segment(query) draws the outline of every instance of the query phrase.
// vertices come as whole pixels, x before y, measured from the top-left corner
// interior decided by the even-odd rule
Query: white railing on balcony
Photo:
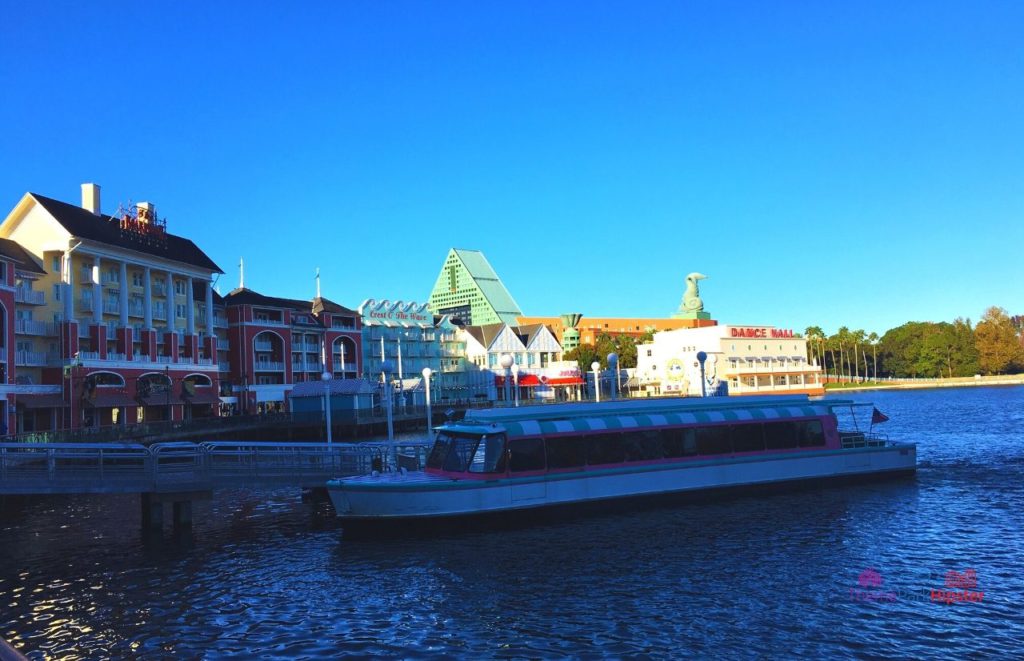
[[[256,351],[263,351],[268,352],[273,350],[272,342],[267,341],[265,342],[259,341],[254,342],[254,347]]]
[[[156,362],[162,364],[173,364],[173,359],[171,356],[167,356],[159,355]]]
[[[89,351],[79,351],[79,358],[82,360],[99,360],[100,357],[99,352]]]
[[[35,291],[27,287],[22,286],[15,289],[15,301],[20,303],[45,305],[45,294],[41,291]]]
[[[323,371],[323,365],[318,361],[306,361],[301,367],[301,371],[313,371],[318,372],[318,373]],[[295,371],[300,371],[298,369]]]
[[[77,309],[81,311],[93,311],[93,302],[92,298],[80,297],[77,302]]]
[[[129,303],[128,312],[130,316],[139,317],[144,317],[144,306],[141,304],[135,304]]]
[[[19,319],[15,321],[15,327],[16,333],[32,335],[48,336],[52,336],[56,335],[56,328],[54,323],[27,319]]]
[[[284,363],[279,361],[257,361],[255,364],[255,371],[284,371]]]
[[[116,361],[127,361],[126,354],[122,353],[108,352],[107,355],[107,360]]]
[[[120,312],[120,305],[118,301],[105,300],[103,303],[103,312],[116,314]]]
[[[355,372],[357,368],[355,363],[353,362],[342,364],[339,360],[335,360],[333,364],[335,372]]]
[[[306,352],[319,352],[321,348],[320,344],[314,343],[310,343],[306,342],[304,346]]]
[[[16,351],[15,359],[16,365],[23,366],[43,366],[47,364],[47,355],[45,352],[25,351]]]
[[[167,315],[166,308],[163,306],[154,305],[152,311],[152,315],[154,319],[165,320],[167,319]]]
[[[228,322],[226,317],[218,315],[214,315],[214,327],[228,327]]]
[[[101,282],[104,284],[120,284],[120,277],[118,273],[103,272],[101,278]]]
[[[195,360],[195,364],[203,366],[209,366],[214,364],[212,359],[208,358],[198,358]]]
[[[152,295],[161,296],[166,296],[167,290],[166,285],[162,284],[154,283],[151,286],[151,291]]]

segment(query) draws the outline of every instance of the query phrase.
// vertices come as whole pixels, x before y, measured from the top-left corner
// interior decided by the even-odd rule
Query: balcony
[[[25,319],[19,319],[15,321],[15,332],[18,334],[44,336],[56,336],[56,331],[55,324],[48,322]]]
[[[156,362],[160,364],[173,364],[174,362],[173,357],[169,356],[158,355]]]
[[[45,294],[41,291],[35,291],[27,287],[15,287],[15,302],[36,305],[45,305]]]
[[[128,312],[130,316],[139,317],[144,317],[144,306],[141,304],[135,304],[129,303]]]
[[[155,296],[166,296],[167,292],[167,288],[165,284],[152,283],[151,286],[151,294]]]
[[[120,311],[120,303],[116,301],[107,300],[103,302],[103,312],[105,313],[118,314]]]
[[[229,350],[229,341],[226,339],[217,339],[216,344],[216,348],[219,350]]]
[[[113,352],[107,352],[107,360],[114,361],[122,361],[122,362],[127,360],[126,354]]]
[[[160,320],[167,320],[167,315],[166,308],[159,306],[154,306],[152,312],[153,318]]]
[[[345,372],[356,372],[357,368],[356,363],[346,363],[343,365],[340,361],[336,359],[333,364],[336,373]]]
[[[101,280],[102,284],[107,285],[120,285],[120,275],[116,273],[112,273],[108,272],[102,272]]]
[[[99,360],[100,358],[99,352],[89,351],[80,351],[78,355],[80,360]]]
[[[24,366],[28,367],[35,366],[46,366],[53,357],[45,352],[27,351],[16,351],[15,356],[15,364],[18,366]]]
[[[77,301],[76,309],[80,311],[93,312],[93,298],[80,297]]]
[[[267,341],[256,341],[254,344],[255,351],[269,352],[273,350],[272,342]]]
[[[257,361],[255,364],[255,371],[284,371],[284,363],[276,361]]]
[[[304,347],[306,352],[314,352],[318,353],[321,348],[319,344],[311,343],[305,343]]]
[[[214,327],[228,327],[228,322],[225,316],[214,315]]]

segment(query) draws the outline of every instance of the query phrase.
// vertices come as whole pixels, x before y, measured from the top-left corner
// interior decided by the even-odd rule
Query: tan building
[[[583,316],[574,327],[579,332],[579,343],[593,345],[602,332],[612,335],[628,335],[638,338],[646,333],[687,328],[714,326],[718,323],[710,319],[652,318],[590,318]],[[565,317],[517,317],[518,325],[543,324],[551,328],[555,337],[561,341],[567,328],[572,328],[563,322]]]

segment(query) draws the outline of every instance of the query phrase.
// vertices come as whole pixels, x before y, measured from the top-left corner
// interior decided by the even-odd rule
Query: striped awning
[[[670,426],[765,420],[813,417],[829,414],[828,406],[800,406],[761,408],[743,408],[687,412],[593,417],[546,421],[511,421],[502,423],[509,436],[530,436],[589,431],[630,430],[661,426]]]

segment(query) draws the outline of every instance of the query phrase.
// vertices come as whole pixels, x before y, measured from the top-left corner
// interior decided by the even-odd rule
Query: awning
[[[197,388],[194,396],[188,397],[183,396],[181,400],[195,404],[211,404],[218,403],[221,399],[213,387],[207,387],[205,388]]]
[[[66,405],[61,394],[51,393],[53,394],[23,395],[16,395],[16,405],[32,409],[61,407]]]
[[[104,392],[97,390],[92,399],[83,399],[83,403],[87,406],[95,408],[114,408],[138,406],[138,402],[130,397],[122,391],[118,392]]]

